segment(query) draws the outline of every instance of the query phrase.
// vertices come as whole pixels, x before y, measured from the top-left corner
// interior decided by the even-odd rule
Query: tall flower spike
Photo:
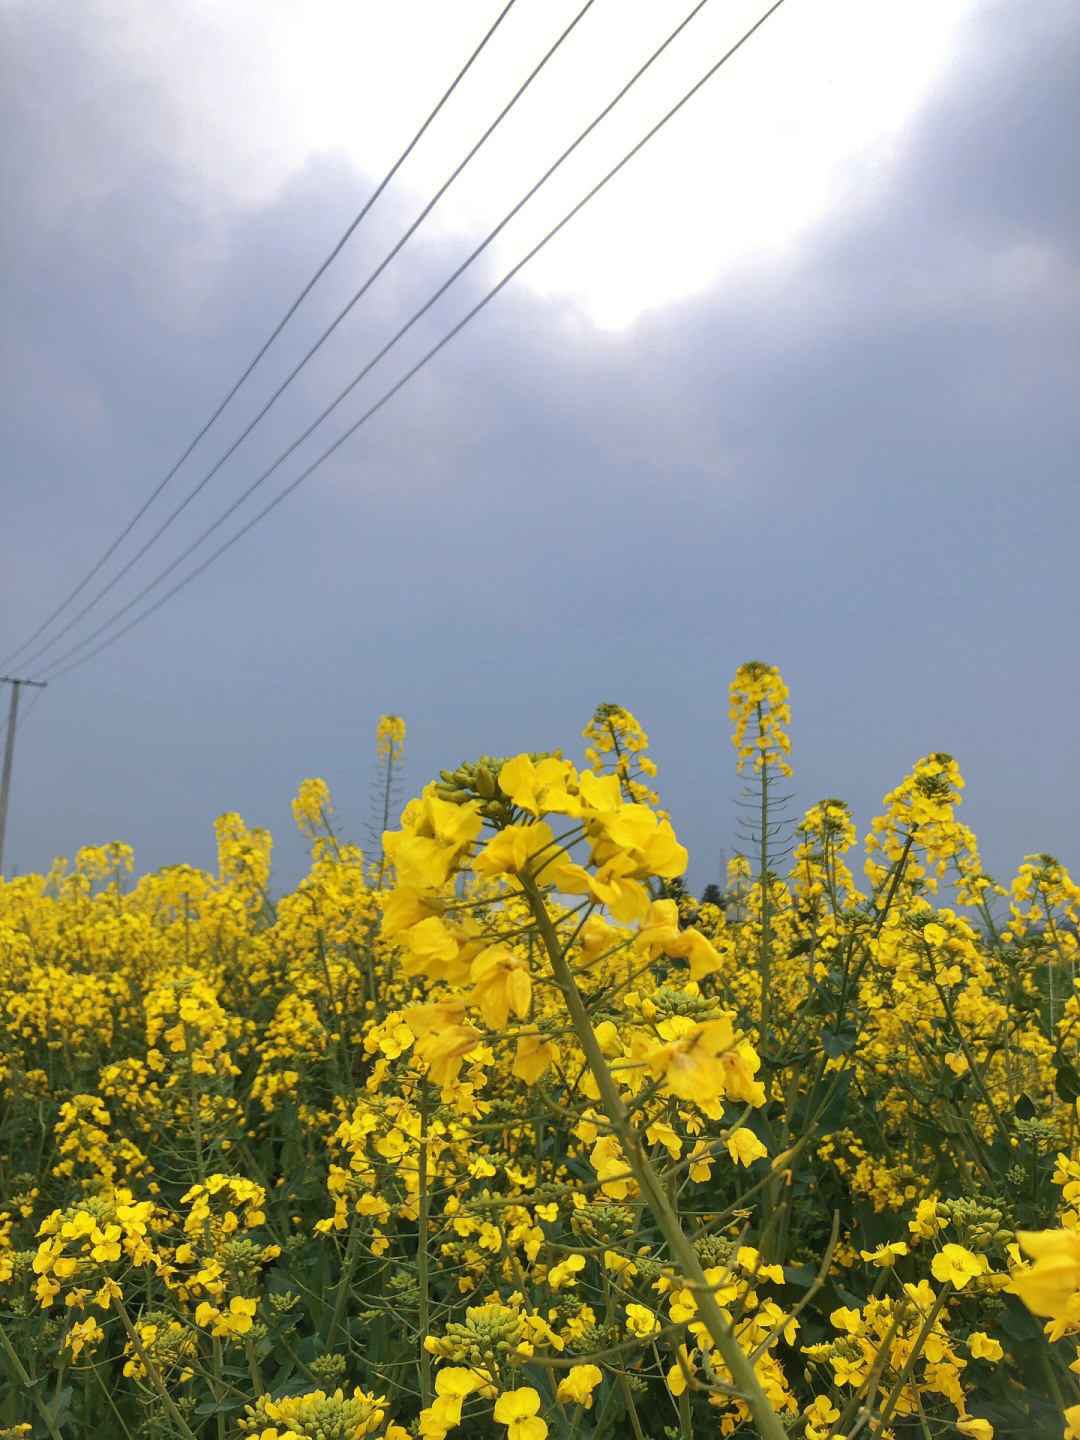
[[[790,724],[789,692],[776,668],[759,661],[751,661],[739,666],[729,690],[729,720],[735,726],[732,742],[737,752],[738,772],[742,774],[748,761],[753,760],[753,771],[756,775],[765,767],[774,767],[783,776],[790,776],[792,771],[785,758],[790,751],[790,740],[784,727]]]

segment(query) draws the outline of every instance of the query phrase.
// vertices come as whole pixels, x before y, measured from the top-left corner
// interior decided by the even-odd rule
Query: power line
[[[479,151],[591,7],[596,0],[585,3],[478,140],[360,287],[294,367],[244,429],[142,546],[101,589],[51,638],[25,658],[24,664],[32,662],[54,647],[139,561],[202,490],[261,421],[284,392],[408,241],[448,189]]]
[[[398,330],[305,430],[192,542],[146,585],[84,637],[48,663],[55,667],[83,650],[154,589],[228,519],[329,416],[374,367],[488,247],[514,217],[615,107],[704,7],[708,0],[698,0],[690,12],[659,46],[502,219],[457,267],[434,293]]]
[[[48,679],[58,679],[90,660],[156,611],[224,553],[256,524],[270,513],[403,387],[425,365],[460,332],[569,221],[656,135],[783,4],[785,0],[776,0],[759,18],[701,77],[584,197],[453,326],[391,387],[271,501],[252,517],[232,536],[150,606],[89,652],[70,664],[49,672]],[[52,663],[58,665],[93,638],[89,637]]]
[[[83,590],[129,534],[223,412],[312,289],[339,253],[416,146],[512,8],[516,0],[508,1],[414,136],[323,261],[291,304],[280,321],[213,413],[127,525],[109,546],[92,568],[38,628],[0,663],[5,667],[31,645]]]

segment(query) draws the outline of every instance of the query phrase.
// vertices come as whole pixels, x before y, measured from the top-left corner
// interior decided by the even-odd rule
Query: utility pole
[[[40,689],[45,688],[46,682],[38,682],[0,675],[0,683],[6,683],[12,686],[3,762],[2,779],[0,779],[0,880],[3,875],[3,850],[8,808],[10,785],[20,688],[24,685]]]

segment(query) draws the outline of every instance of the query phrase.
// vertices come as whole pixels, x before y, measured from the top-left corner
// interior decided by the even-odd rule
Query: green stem
[[[534,880],[526,872],[520,878],[552,966],[554,977],[563,993],[574,1028],[597,1085],[602,1104],[643,1195],[653,1214],[673,1258],[694,1290],[699,1313],[738,1390],[745,1395],[761,1440],[786,1440],[787,1433],[713,1294],[697,1254],[668,1202],[663,1185],[640,1148],[634,1128],[592,1028],[588,1012],[571,973],[550,916]]]
[[[31,1387],[33,1383],[27,1373],[10,1342],[5,1331],[0,1326],[0,1344],[17,1377],[23,1386],[29,1390],[32,1398],[53,1440],[63,1440],[54,1423],[50,1412],[41,1397],[36,1386]]]
[[[924,1321],[905,1364],[892,1387],[881,1415],[878,1427],[879,1432],[884,1430],[890,1420],[904,1388],[932,1330],[939,1314],[944,1306],[952,1287],[950,1282],[945,1282],[941,1293]]]
[[[114,1294],[113,1299],[127,1336],[171,1418],[185,1440],[197,1440],[173,1401],[158,1369],[149,1355],[131,1320],[120,1296]]]
[[[341,1322],[354,1271],[359,1257],[359,1231],[360,1217],[356,1213],[351,1227],[336,1294],[334,1307],[325,1343],[326,1353],[331,1351]]]
[[[215,1335],[212,1339],[213,1372],[215,1377],[213,1387],[216,1402],[220,1404],[224,1397],[223,1367],[222,1348],[220,1338]],[[219,1409],[216,1415],[216,1425],[218,1440],[226,1440],[226,1422],[224,1412]]]
[[[688,1387],[685,1385],[679,1396],[679,1413],[681,1440],[693,1440],[693,1429],[690,1396]]]
[[[620,1372],[619,1381],[632,1425],[635,1440],[645,1440],[629,1383],[625,1372]]]
[[[244,1338],[244,1347],[250,1375],[256,1396],[263,1394],[264,1390],[260,1369],[251,1336],[247,1334]]]

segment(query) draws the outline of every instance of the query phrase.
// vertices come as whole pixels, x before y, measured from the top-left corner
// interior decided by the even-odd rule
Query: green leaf
[[[1080,1098],[1080,1074],[1074,1064],[1059,1051],[1054,1056],[1052,1062],[1056,1071],[1055,1082],[1055,1089],[1059,1098],[1068,1103],[1072,1103]]]
[[[1041,1325],[1016,1296],[1005,1296],[1005,1307],[1000,1320],[1002,1328],[1011,1339],[1018,1341],[1041,1340],[1043,1335]]]
[[[825,1055],[831,1059],[835,1059],[853,1049],[858,1039],[858,1032],[854,1021],[845,1021],[837,1031],[825,1033],[822,1043]]]

